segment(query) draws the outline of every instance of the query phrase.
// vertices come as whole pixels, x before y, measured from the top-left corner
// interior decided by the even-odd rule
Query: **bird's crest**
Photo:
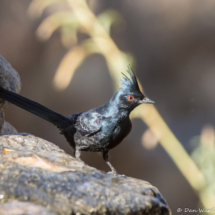
[[[127,71],[130,77],[129,79],[124,73],[123,74],[122,72],[123,76],[121,80],[120,87],[124,89],[129,91],[133,91],[140,92],[140,91],[138,83],[136,76],[134,72],[130,66],[129,64],[128,69]]]

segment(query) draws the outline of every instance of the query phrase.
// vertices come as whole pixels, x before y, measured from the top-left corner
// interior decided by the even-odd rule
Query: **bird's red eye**
[[[135,100],[134,99],[134,97],[130,95],[127,97],[129,101]]]

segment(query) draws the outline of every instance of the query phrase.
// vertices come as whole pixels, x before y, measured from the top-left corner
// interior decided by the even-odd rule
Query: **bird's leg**
[[[108,151],[104,151],[106,152],[103,152],[103,158],[108,165],[111,169],[111,171],[113,175],[117,175],[119,173],[117,173],[115,168],[113,167],[109,161],[109,158]]]
[[[75,158],[79,161],[83,162],[80,157],[81,155],[81,154],[80,150],[75,150]]]

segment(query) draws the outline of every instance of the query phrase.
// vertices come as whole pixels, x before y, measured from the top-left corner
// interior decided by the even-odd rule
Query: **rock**
[[[4,203],[0,205],[0,214],[3,215],[30,215],[34,214],[41,215],[54,215],[54,213],[50,211],[46,208],[39,205],[36,205],[32,203],[26,202],[20,202],[12,201],[10,202]]]
[[[6,89],[17,93],[20,91],[21,87],[21,81],[19,75],[16,70],[12,68],[10,64],[5,58],[0,55],[0,86]],[[4,114],[3,112],[6,106],[7,102],[4,100],[0,99],[0,134],[2,134],[2,131],[4,123]]]
[[[21,88],[21,84],[20,77],[16,70],[12,68],[12,67],[8,61],[2,56],[0,54],[0,86],[1,86],[6,89],[17,93],[19,92]]]
[[[0,152],[1,156],[0,165],[0,214],[4,215],[17,214],[32,214],[69,215],[74,214],[78,215],[83,214],[116,214],[167,215],[171,214],[170,210],[164,199],[156,188],[145,181],[140,180],[128,177],[126,178],[113,176],[86,165],[67,154],[57,146],[52,143],[31,135],[24,136],[18,135],[0,136]]]

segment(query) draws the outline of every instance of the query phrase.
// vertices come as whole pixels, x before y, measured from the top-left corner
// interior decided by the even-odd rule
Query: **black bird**
[[[143,103],[154,103],[153,101],[144,96],[141,92],[135,75],[132,69],[128,66],[128,72],[130,79],[124,74],[121,80],[121,87],[113,96],[108,103],[86,112],[81,112],[65,117],[37,103],[10,91],[4,89],[0,86],[0,98],[8,101],[48,121],[58,127],[58,128],[70,144],[74,149],[76,159],[80,160],[81,151],[103,152],[103,158],[112,170],[112,174],[117,175],[116,171],[109,161],[109,157],[108,154],[109,150],[115,147],[128,135],[131,130],[132,126],[129,115],[134,108]]]

